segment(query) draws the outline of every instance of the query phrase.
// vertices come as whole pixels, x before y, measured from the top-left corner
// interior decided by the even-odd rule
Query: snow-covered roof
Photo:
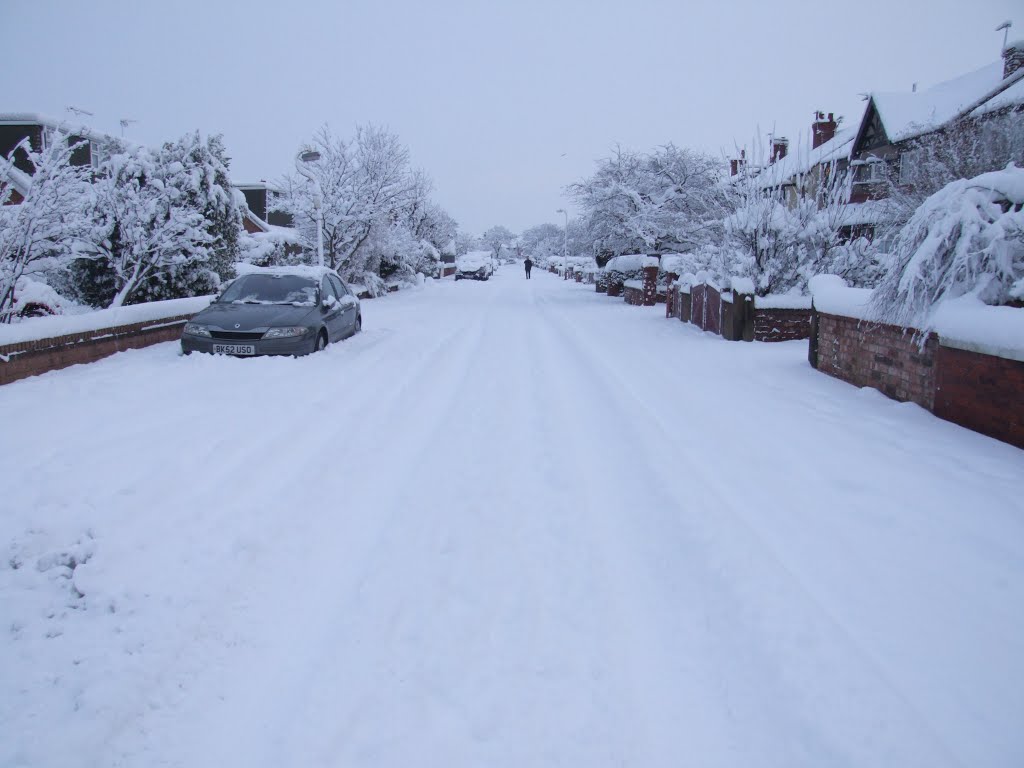
[[[1020,91],[1013,88],[1024,76],[1023,70],[1003,79],[1003,62],[999,61],[918,92],[872,93],[871,97],[890,142],[903,141],[935,130],[969,111],[987,109],[991,101],[1013,89],[1015,93],[1005,98],[1019,97]]]
[[[837,131],[833,138],[817,147],[809,150],[798,148],[780,160],[762,169],[757,176],[758,187],[767,188],[780,186],[796,176],[806,173],[816,166],[850,158],[856,131],[852,128],[845,128]]]
[[[10,125],[33,124],[56,130],[64,131],[96,142],[110,141],[114,138],[108,134],[93,130],[81,124],[76,124],[71,120],[61,120],[35,113],[0,113],[0,125]]]
[[[987,100],[971,112],[971,117],[976,117],[1010,107],[1024,105],[1024,78],[1020,78],[1013,84],[993,97]]]
[[[281,192],[280,188],[273,184],[265,181],[251,182],[241,182],[232,180],[231,186],[240,189],[265,189],[274,192]]]

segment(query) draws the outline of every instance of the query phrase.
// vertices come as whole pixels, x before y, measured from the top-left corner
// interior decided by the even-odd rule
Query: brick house
[[[899,93],[871,93],[852,146],[851,162],[854,172],[851,200],[858,203],[886,197],[889,183],[908,184],[929,145],[958,131],[969,139],[984,139],[986,131],[995,130],[994,118],[1007,115],[1024,120],[1024,41],[1009,44],[1004,48],[1002,60],[924,90]],[[980,170],[996,170],[990,167]]]

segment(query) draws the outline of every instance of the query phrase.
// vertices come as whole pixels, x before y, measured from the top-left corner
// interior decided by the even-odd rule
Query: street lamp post
[[[567,241],[568,217],[567,211],[564,209],[557,209],[557,212],[563,213],[565,216],[565,226],[563,234],[563,279],[568,279],[568,264]]]
[[[295,165],[298,172],[313,184],[313,203],[317,221],[317,253],[319,266],[324,266],[323,247],[323,230],[324,224],[322,191],[319,182],[309,169],[307,164],[318,162],[321,156],[318,151],[306,149],[299,152],[295,159]]]

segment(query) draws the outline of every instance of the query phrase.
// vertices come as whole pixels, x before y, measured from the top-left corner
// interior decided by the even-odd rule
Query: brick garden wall
[[[753,338],[759,341],[783,341],[808,339],[810,335],[811,323],[811,311],[807,309],[763,309],[755,307],[753,318],[754,331]]]
[[[817,324],[817,369],[857,386],[874,387],[894,400],[914,402],[929,410],[933,409],[935,385],[935,358],[939,340],[931,334],[922,347],[913,331],[897,326],[869,323],[853,318],[818,313]]]
[[[627,305],[638,306],[642,306],[643,302],[643,289],[626,285],[623,289],[624,300]]]
[[[916,403],[944,419],[1024,449],[1024,362],[988,354],[954,348],[951,341],[943,343],[936,334],[929,334],[921,345],[921,336],[914,329],[871,323],[853,318],[816,313],[812,323],[815,329],[810,341],[809,361],[819,370],[858,386],[874,387],[892,399]]]
[[[31,376],[81,363],[90,363],[124,350],[145,347],[153,344],[180,339],[182,327],[192,315],[180,316],[38,340],[0,346],[0,385]]]
[[[935,382],[934,411],[935,415],[1024,449],[1024,362],[940,345],[937,353]]]

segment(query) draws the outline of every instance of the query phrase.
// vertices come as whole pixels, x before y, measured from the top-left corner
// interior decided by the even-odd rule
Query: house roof
[[[279,192],[281,191],[279,187],[271,183],[265,181],[251,182],[246,182],[232,181],[231,185],[236,188],[241,189],[266,189],[273,192]]]
[[[845,128],[837,131],[833,138],[817,147],[809,150],[798,148],[780,160],[763,168],[757,177],[758,186],[765,188],[780,186],[797,176],[806,173],[819,165],[850,158],[853,142],[857,131],[852,128]]]
[[[871,97],[890,143],[899,142],[932,132],[951,121],[969,112],[973,114],[998,108],[1019,101],[1023,95],[1019,87],[1024,70],[1003,79],[1003,61],[999,61],[918,92],[872,93]]]
[[[16,125],[27,124],[38,125],[55,130],[63,131],[96,142],[108,141],[114,139],[111,135],[93,130],[81,124],[77,125],[69,120],[58,120],[51,117],[35,113],[0,113],[0,125]]]

